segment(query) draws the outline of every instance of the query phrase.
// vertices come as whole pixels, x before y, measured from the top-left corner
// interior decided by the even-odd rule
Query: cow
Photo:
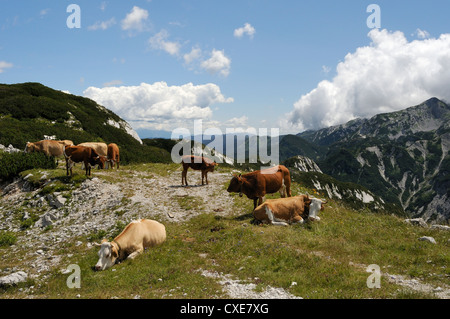
[[[187,172],[190,167],[194,170],[201,170],[202,181],[202,185],[204,185],[204,179],[206,179],[206,183],[208,186],[208,180],[207,176],[208,172],[213,172],[215,168],[218,164],[211,160],[207,158],[199,156],[189,155],[184,155],[182,158],[182,165],[183,169],[182,174],[182,185],[188,186],[187,178]]]
[[[293,196],[295,197],[273,199],[269,199],[255,209],[253,213],[256,220],[267,224],[287,226],[289,224],[302,223],[306,220],[313,221],[318,221],[321,219],[317,215],[319,211],[324,209],[324,205],[328,202],[316,198],[312,198],[306,195]]]
[[[57,140],[42,140],[37,142],[29,142],[26,144],[25,151],[26,153],[37,152],[41,152],[48,156],[61,157],[64,153],[64,147],[67,145],[73,145],[73,142],[69,140],[55,141]]]
[[[106,143],[100,142],[86,142],[76,145],[79,146],[89,147],[93,149],[97,152],[98,155],[105,156],[106,158],[107,154],[107,151],[108,147]]]
[[[96,271],[104,270],[113,266],[117,262],[127,259],[134,259],[139,254],[143,252],[145,248],[162,244],[166,239],[166,233],[165,226],[157,221],[146,219],[141,219],[132,222],[125,227],[125,228],[113,241],[109,242],[105,239],[99,244],[95,242],[95,246],[101,247],[98,253],[99,259],[95,267]]]
[[[105,157],[98,155],[96,151],[89,147],[79,146],[70,146],[66,145],[64,151],[64,155],[66,160],[66,164],[67,176],[69,176],[69,169],[70,171],[70,176],[74,175],[73,174],[72,169],[74,163],[83,162],[86,172],[86,176],[91,175],[91,166],[99,165],[103,170],[105,161]]]
[[[109,168],[109,163],[111,166],[112,169],[114,167],[114,163],[117,163],[117,169],[119,169],[120,157],[119,148],[116,143],[112,143],[107,146],[107,167],[105,168]]]
[[[281,197],[291,197],[291,192],[290,188],[291,184],[290,173],[286,167],[282,165],[278,165],[265,169],[252,172],[242,175],[234,175],[230,182],[229,186],[227,190],[229,193],[234,192],[238,192],[241,198],[244,193],[249,199],[253,199],[254,203],[254,209],[265,200],[265,195],[280,192]]]

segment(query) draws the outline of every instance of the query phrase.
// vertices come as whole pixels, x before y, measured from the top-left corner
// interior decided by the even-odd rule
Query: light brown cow
[[[65,146],[64,155],[66,160],[66,164],[67,176],[70,170],[70,176],[74,175],[73,174],[72,169],[74,163],[82,162],[86,171],[86,176],[91,175],[91,166],[99,165],[103,169],[106,158],[97,154],[96,151],[89,147],[79,146],[75,146]]]
[[[95,267],[95,270],[104,270],[113,266],[117,261],[121,261],[127,258],[132,259],[144,251],[144,248],[151,247],[161,244],[166,240],[166,233],[165,226],[157,221],[146,219],[142,219],[131,222],[112,242],[108,242],[105,238],[100,244],[94,244],[101,247],[98,253],[99,259]]]
[[[86,142],[76,145],[79,146],[89,147],[95,150],[98,155],[105,156],[106,158],[107,154],[107,144],[102,142]]]
[[[213,172],[215,168],[218,164],[211,160],[205,157],[190,155],[186,155],[182,157],[182,164],[183,168],[182,175],[182,185],[188,185],[187,180],[187,172],[190,167],[194,170],[201,170],[202,180],[202,185],[204,185],[204,179],[206,179],[206,184],[208,184],[208,180],[207,176],[208,172]]]
[[[275,166],[262,170],[256,171],[242,175],[235,175],[231,180],[227,192],[238,192],[241,197],[244,193],[249,199],[253,199],[254,203],[254,209],[265,200],[265,195],[280,192],[281,197],[291,197],[291,192],[290,188],[291,184],[290,173],[286,167],[282,165]]]
[[[64,147],[67,145],[73,145],[73,142],[69,140],[55,141],[57,140],[42,140],[38,142],[28,142],[26,145],[25,152],[29,153],[34,152],[41,152],[48,156],[61,157],[64,155]]]
[[[120,157],[119,147],[114,143],[112,143],[107,146],[107,170],[109,167],[110,162],[111,164],[111,168],[114,168],[114,163],[117,163],[117,169],[119,169]]]
[[[256,220],[269,224],[276,225],[285,225],[296,223],[302,223],[308,219],[311,221],[318,221],[321,219],[317,215],[319,211],[324,209],[323,205],[327,202],[316,198],[311,198],[307,195],[300,195],[294,197],[274,199],[269,199],[255,209],[253,213]]]

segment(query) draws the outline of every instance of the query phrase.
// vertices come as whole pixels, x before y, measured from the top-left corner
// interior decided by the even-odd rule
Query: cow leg
[[[254,201],[254,211],[258,205],[257,206],[258,198],[255,198]]]
[[[288,226],[288,223],[280,221],[275,220],[275,218],[272,211],[271,210],[267,205],[265,210],[267,217],[270,222],[270,224],[278,226]]]
[[[183,169],[182,176],[182,185],[186,185],[186,186],[188,185],[187,180],[187,169]]]
[[[136,251],[130,254],[127,258],[128,259],[133,259],[141,253],[143,252],[143,248],[141,248]]]
[[[300,216],[296,215],[298,216],[294,216],[293,219],[293,223],[303,224],[304,223],[304,219]]]

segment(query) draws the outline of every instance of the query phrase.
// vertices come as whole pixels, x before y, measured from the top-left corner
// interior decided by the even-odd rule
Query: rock
[[[436,244],[436,242],[434,238],[432,237],[426,236],[422,236],[424,237],[420,237],[419,240],[422,241],[427,241],[431,243]]]
[[[47,197],[50,206],[57,209],[63,207],[67,200],[67,199],[60,195],[55,195],[48,194]]]
[[[19,283],[24,282],[27,280],[28,276],[25,272],[21,271],[11,274],[6,276],[0,277],[0,286],[10,286],[15,285]]]
[[[51,211],[47,211],[36,223],[35,226],[38,227],[44,228],[45,227],[50,226],[57,220],[57,216]]]
[[[419,226],[426,228],[428,227],[427,223],[422,219],[424,218],[416,218],[414,219],[405,219],[405,223],[406,222],[412,225]]]
[[[433,225],[432,224],[431,229],[443,230],[446,231],[450,231],[450,226],[440,225]]]

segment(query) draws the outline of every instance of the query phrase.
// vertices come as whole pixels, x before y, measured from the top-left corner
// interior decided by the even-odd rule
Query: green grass
[[[136,295],[146,298],[198,298],[203,299],[227,297],[217,280],[201,276],[200,269],[231,274],[237,279],[256,284],[260,292],[268,286],[280,287],[293,294],[305,298],[433,298],[432,295],[407,290],[390,282],[383,275],[380,289],[368,289],[365,282],[370,274],[364,270],[370,263],[379,265],[382,272],[418,279],[422,282],[438,286],[450,285],[449,233],[412,226],[405,223],[401,218],[391,215],[376,214],[367,209],[356,211],[332,200],[320,214],[321,222],[286,227],[268,226],[259,226],[252,224],[252,214],[253,202],[244,196],[230,194],[234,199],[235,214],[229,217],[222,217],[209,213],[202,213],[182,223],[165,222],[168,239],[160,247],[149,249],[132,261],[127,260],[101,273],[92,270],[98,259],[97,248],[86,249],[86,242],[98,242],[109,233],[111,239],[121,231],[125,225],[121,220],[110,230],[102,230],[64,245],[60,248],[64,259],[59,266],[49,274],[48,280],[33,290],[33,298],[74,298],[79,295],[83,298],[132,298]],[[177,165],[150,164],[127,167],[114,174],[145,173],[163,175],[179,169]],[[60,269],[76,263],[81,269],[81,289],[70,289],[65,285],[69,274],[61,274]],[[201,211],[201,204],[189,196],[178,198],[180,206]],[[21,292],[17,289],[9,289],[4,292],[4,297],[26,297],[27,292]],[[417,240],[423,236],[432,236],[437,240],[437,245]],[[294,182],[293,195],[309,190]],[[85,243],[79,247],[74,243],[79,240]],[[221,189],[226,192],[226,184]],[[272,195],[267,198],[279,197]]]

